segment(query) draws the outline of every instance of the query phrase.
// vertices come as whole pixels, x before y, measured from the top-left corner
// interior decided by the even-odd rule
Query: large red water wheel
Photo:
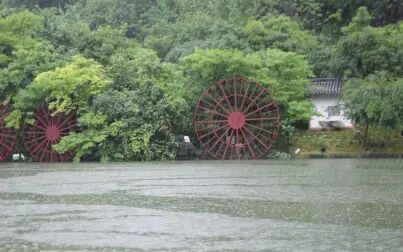
[[[208,89],[201,97],[196,106],[194,117],[194,125],[197,136],[203,148],[213,157],[219,159],[255,159],[264,155],[269,151],[278,134],[280,123],[280,115],[277,103],[272,97],[268,90],[261,85],[251,80],[246,79],[242,77],[238,77],[219,81]]]
[[[61,138],[72,132],[79,130],[76,113],[65,114],[59,113],[55,114],[45,106],[38,107],[34,113],[35,122],[31,125],[27,125],[24,129],[24,144],[25,148],[35,161],[46,162],[61,162],[70,160],[74,154],[74,150],[69,151],[61,154],[53,150],[53,145],[59,143]]]
[[[10,112],[9,109],[0,103],[0,161],[6,160],[8,158],[13,154],[16,144],[16,135],[14,131],[12,129],[5,127],[5,123],[4,119],[8,116]]]

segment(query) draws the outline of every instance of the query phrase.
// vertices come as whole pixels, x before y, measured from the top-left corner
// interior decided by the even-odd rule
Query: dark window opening
[[[331,116],[340,116],[340,106],[328,106],[327,110],[329,118]]]

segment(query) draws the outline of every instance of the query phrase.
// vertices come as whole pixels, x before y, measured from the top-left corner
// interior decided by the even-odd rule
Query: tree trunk
[[[367,139],[368,141],[369,122],[368,124],[368,121],[365,125],[363,140],[363,145],[367,145],[368,143]]]

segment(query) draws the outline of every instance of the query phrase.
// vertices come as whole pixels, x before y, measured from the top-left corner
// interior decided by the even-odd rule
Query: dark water
[[[319,251],[403,251],[403,159],[367,160],[319,160],[220,162],[147,163],[99,164],[0,164],[0,251]]]

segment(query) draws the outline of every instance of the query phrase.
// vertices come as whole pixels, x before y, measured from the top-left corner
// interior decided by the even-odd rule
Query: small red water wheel
[[[255,159],[266,154],[277,137],[280,124],[280,115],[277,103],[274,100],[268,90],[258,83],[241,77],[238,77],[219,81],[208,89],[201,97],[196,106],[194,117],[194,125],[197,136],[203,148],[213,157],[219,159]]]
[[[9,157],[13,154],[16,144],[16,136],[15,131],[11,129],[6,127],[4,119],[8,116],[10,112],[8,108],[0,103],[0,161],[6,160]]]
[[[25,148],[35,161],[46,162],[61,162],[70,160],[74,154],[74,150],[61,154],[53,150],[53,145],[59,143],[61,138],[72,132],[79,130],[76,113],[64,114],[60,113],[54,114],[54,111],[50,110],[45,106],[38,107],[34,113],[35,122],[31,125],[27,125],[24,129],[24,144]]]

